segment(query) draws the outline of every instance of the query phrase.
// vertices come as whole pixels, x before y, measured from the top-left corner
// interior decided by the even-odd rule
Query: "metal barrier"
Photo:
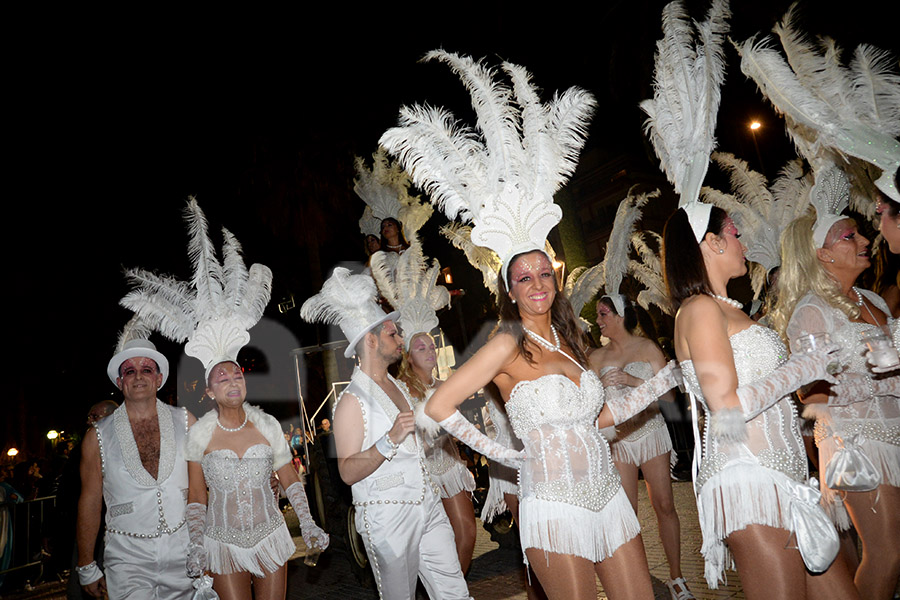
[[[9,589],[10,579],[7,574],[36,566],[37,575],[27,579],[33,584],[37,582],[42,575],[42,566],[45,559],[49,556],[43,549],[43,541],[45,530],[45,524],[48,524],[56,507],[56,496],[48,496],[16,504],[4,504],[3,509],[8,511],[8,522],[12,524],[12,538],[11,561],[6,569],[0,571],[0,579],[5,585],[0,586],[0,589]]]

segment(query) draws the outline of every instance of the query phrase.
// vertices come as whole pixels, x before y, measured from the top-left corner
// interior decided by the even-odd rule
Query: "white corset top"
[[[604,389],[596,375],[591,370],[584,370],[580,377],[580,386],[564,375],[558,374],[545,375],[535,380],[521,381],[513,388],[506,406],[508,417],[516,436],[524,443],[527,459],[520,472],[520,493],[524,499],[532,496],[542,500],[560,502],[598,511],[603,508],[620,487],[618,472],[612,468],[608,446],[596,427],[595,422],[604,404]]]
[[[790,396],[784,396],[763,412],[747,422],[748,436],[746,445],[763,466],[777,470],[797,481],[805,480],[807,476],[806,457],[799,430],[796,412]],[[732,335],[730,339],[739,386],[749,384],[764,378],[786,361],[787,350],[775,330],[758,325],[753,325]],[[736,452],[735,448],[729,448],[709,436],[708,427],[704,432],[702,463],[700,469],[698,487],[702,485],[710,476],[719,471]],[[688,360],[680,363],[687,390],[699,401],[705,412],[709,413],[692,361]]]
[[[247,548],[254,546],[282,524],[282,518],[277,506],[270,482],[273,464],[273,450],[268,444],[259,443],[250,447],[241,459],[231,449],[219,449],[204,455],[201,462],[209,493],[206,535],[219,541]]]

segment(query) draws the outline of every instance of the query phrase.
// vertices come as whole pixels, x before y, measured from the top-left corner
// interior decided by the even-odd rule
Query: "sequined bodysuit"
[[[520,472],[520,536],[522,549],[532,548],[579,556],[598,562],[610,556],[616,549],[639,533],[639,524],[621,485],[618,473],[612,465],[608,445],[595,426],[595,422],[604,404],[604,388],[593,371],[583,370],[578,384],[562,374],[546,375],[532,381],[520,381],[512,390],[506,408],[514,433],[523,442],[527,458]]]
[[[731,560],[723,539],[753,523],[790,530],[791,521],[788,509],[791,499],[775,481],[781,476],[801,483],[807,479],[807,461],[795,409],[790,396],[784,396],[747,422],[747,441],[743,444],[726,443],[710,435],[709,428],[705,428],[702,443],[702,457],[694,483],[703,540],[701,551],[706,561],[706,578],[709,586],[714,589],[724,578],[724,570]],[[757,325],[753,325],[730,337],[739,387],[765,378],[786,361],[786,349],[776,331]],[[692,360],[680,362],[687,390],[700,405],[708,419],[710,411],[703,396]],[[700,416],[693,410],[693,418]]]

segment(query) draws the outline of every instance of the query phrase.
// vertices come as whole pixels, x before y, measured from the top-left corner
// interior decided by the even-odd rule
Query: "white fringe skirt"
[[[649,423],[631,434],[621,437],[617,436],[610,444],[611,459],[616,462],[622,462],[639,466],[660,455],[670,452],[673,448],[669,432],[662,414],[656,414]],[[649,425],[649,432],[643,429]]]
[[[639,522],[623,489],[620,485],[618,490],[602,509],[595,511],[561,502],[544,500],[532,496],[521,498],[519,531],[522,549],[534,548],[550,552],[579,556],[596,563],[610,557],[617,549],[640,533]],[[526,556],[525,563],[529,564]]]
[[[257,577],[263,577],[275,571],[287,562],[296,550],[296,546],[283,519],[281,523],[268,535],[251,547],[242,547],[205,536],[204,544],[208,554],[209,570],[216,574],[228,574],[240,572],[248,572]]]
[[[709,478],[700,489],[698,497],[698,513],[702,535],[701,552],[705,560],[705,578],[710,589],[717,589],[720,582],[725,582],[725,568],[734,568],[733,559],[724,541],[726,537],[751,525],[763,525],[792,531],[790,512],[791,494],[783,490],[773,482],[773,477],[788,479],[783,473],[758,465],[740,464],[720,471]]]
[[[472,474],[461,461],[458,461],[448,470],[438,475],[432,474],[432,479],[439,488],[441,499],[451,498],[464,491],[471,493],[475,488],[475,481]]]
[[[508,510],[504,495],[507,494],[518,495],[519,488],[518,483],[518,470],[493,461],[489,465],[489,489],[482,507],[480,517],[483,522],[489,523],[495,518]]]

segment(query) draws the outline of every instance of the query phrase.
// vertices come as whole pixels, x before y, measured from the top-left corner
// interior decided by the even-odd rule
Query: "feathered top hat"
[[[114,386],[119,375],[119,367],[127,360],[137,357],[145,357],[150,358],[156,362],[162,375],[162,380],[160,387],[165,384],[169,373],[169,363],[165,356],[158,352],[154,344],[147,339],[151,332],[149,327],[136,314],[125,326],[119,336],[115,354],[108,363],[107,373]]]
[[[706,200],[728,212],[742,233],[741,241],[747,246],[746,258],[756,264],[751,275],[751,284],[754,291],[754,298],[758,298],[768,273],[781,264],[780,235],[790,223],[804,214],[809,206],[810,178],[804,174],[801,159],[796,159],[786,164],[769,189],[764,175],[751,170],[745,162],[728,153],[718,152],[711,156],[720,167],[729,172],[734,195],[724,194],[711,188],[703,188],[703,195]]]
[[[355,354],[355,347],[364,335],[380,324],[388,320],[397,320],[400,314],[398,310],[388,314],[377,304],[378,292],[375,282],[371,276],[364,274],[352,274],[347,268],[337,267],[325,282],[320,292],[306,301],[301,308],[301,317],[309,323],[320,322],[338,325],[349,342],[344,354],[348,359]]]
[[[207,220],[192,196],[185,211],[190,235],[188,250],[195,273],[190,284],[140,269],[130,269],[126,275],[137,286],[120,301],[121,305],[132,310],[151,327],[173,341],[186,342],[185,353],[202,361],[207,377],[212,368],[220,362],[236,362],[239,350],[249,342],[249,330],[260,320],[271,295],[272,271],[264,265],[254,264],[248,270],[242,259],[240,244],[228,230],[223,228],[223,262],[219,263],[207,230]]]
[[[711,206],[699,201],[700,189],[708,168],[709,157],[715,146],[714,134],[720,97],[720,87],[724,77],[724,56],[722,45],[728,28],[726,20],[731,14],[724,0],[714,0],[704,23],[697,24],[698,43],[693,43],[694,32],[681,1],[671,2],[664,7],[662,15],[663,38],[657,42],[654,78],[654,98],[641,102],[640,106],[648,115],[645,127],[664,171],[680,197],[679,206],[686,213],[696,240],[700,243],[708,226]]]
[[[419,105],[401,108],[400,126],[387,130],[379,142],[400,160],[417,185],[425,189],[450,219],[458,217],[474,224],[471,236],[473,244],[490,248],[501,258],[503,278],[511,259],[520,253],[543,249],[548,232],[561,220],[562,211],[553,201],[553,195],[576,168],[578,154],[584,143],[588,118],[596,105],[593,97],[583,89],[571,88],[547,104],[542,104],[526,69],[504,62],[502,68],[512,81],[512,87],[495,79],[496,71],[470,58],[438,50],[426,54],[425,60],[439,60],[448,64],[460,77],[470,93],[477,118],[477,131],[459,124],[443,109]]]
[[[827,150],[866,161],[882,170],[874,185],[893,200],[900,203],[900,192],[894,187],[893,178],[900,165],[900,81],[896,71],[897,61],[889,53],[865,44],[858,46],[848,68],[840,63],[841,52],[833,40],[821,39],[818,45],[810,43],[805,36],[794,28],[795,13],[792,7],[775,29],[787,57],[787,61],[771,45],[768,37],[758,42],[754,36],[739,47],[742,73],[753,79],[778,112],[783,113],[788,131],[800,151],[808,159]]]
[[[398,258],[395,272],[385,258],[385,253],[379,252],[374,254],[370,265],[373,277],[382,296],[393,306],[399,309],[399,318],[403,333],[405,348],[408,352],[411,340],[416,334],[429,332],[439,325],[436,311],[450,304],[450,294],[446,287],[436,284],[441,269],[439,262],[435,259],[429,268],[423,254],[420,241],[414,237],[408,250]]]
[[[418,198],[409,195],[410,178],[398,163],[390,161],[384,150],[380,147],[373,155],[373,165],[370,171],[361,157],[355,157],[355,167],[357,176],[354,182],[354,191],[367,205],[359,222],[361,232],[365,235],[381,236],[381,222],[386,218],[392,218],[401,223],[404,235],[408,238],[412,237],[432,215],[433,209],[430,204],[420,202]]]

